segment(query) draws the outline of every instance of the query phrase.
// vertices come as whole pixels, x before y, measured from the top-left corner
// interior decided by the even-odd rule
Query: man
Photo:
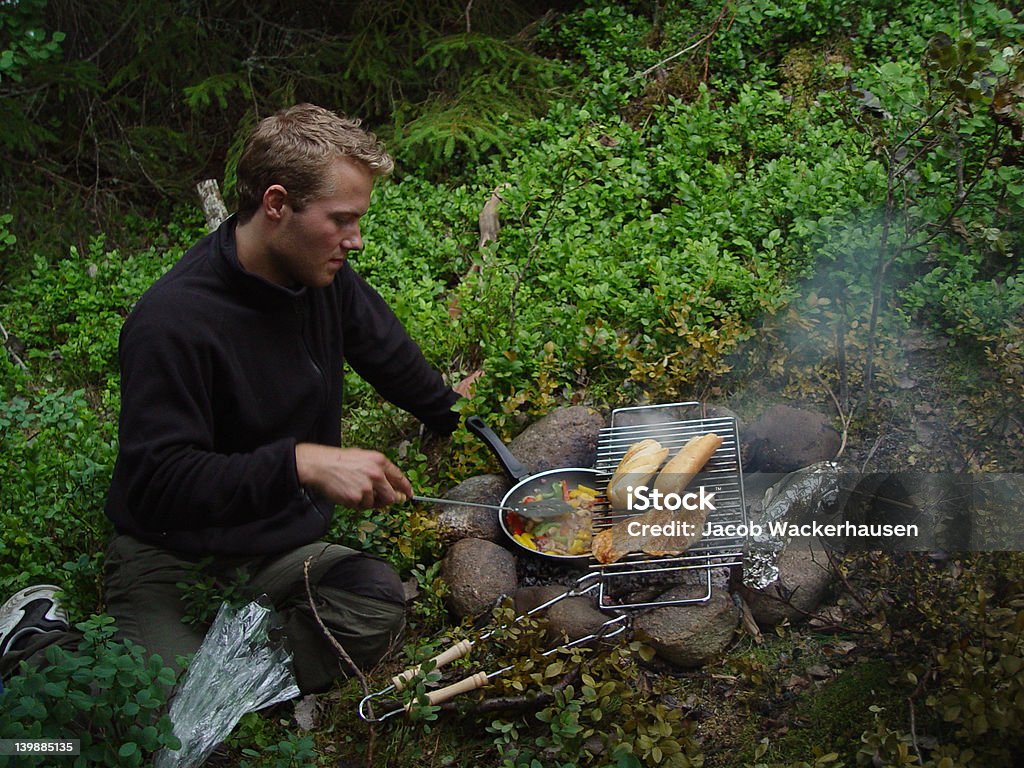
[[[106,510],[117,531],[106,558],[106,605],[124,635],[169,662],[198,648],[207,627],[182,622],[188,606],[181,584],[201,579],[254,596],[267,594],[281,614],[294,657],[296,678],[303,693],[326,690],[345,671],[309,607],[303,567],[308,558],[317,613],[357,664],[371,666],[397,641],[404,624],[404,591],[396,573],[380,559],[320,541],[329,529],[335,503],[355,509],[386,506],[413,492],[405,475],[380,452],[341,447],[342,372],[345,361],[382,395],[442,434],[453,432],[459,418],[450,408],[459,397],[428,364],[381,297],[352,270],[347,256],[363,247],[359,222],[368,209],[375,177],[389,173],[394,163],[374,136],[327,110],[304,103],[261,121],[247,142],[237,168],[239,211],[194,247],[143,295],[124,325],[120,344],[121,384],[120,447]],[[35,615],[51,607],[36,594]]]

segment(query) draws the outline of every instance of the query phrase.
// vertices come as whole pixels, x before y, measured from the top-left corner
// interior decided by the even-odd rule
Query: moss
[[[781,761],[806,760],[812,757],[815,747],[824,752],[836,751],[853,759],[862,734],[872,728],[874,715],[870,707],[880,707],[891,714],[894,719],[902,717],[907,692],[894,682],[897,673],[889,663],[883,660],[871,659],[859,662],[841,671],[839,675],[824,685],[803,692],[795,708],[792,727],[772,745],[773,758]]]

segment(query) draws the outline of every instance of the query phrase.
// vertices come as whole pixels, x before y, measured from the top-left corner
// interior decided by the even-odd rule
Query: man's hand
[[[311,488],[335,503],[354,509],[364,509],[387,506],[399,500],[398,493],[410,498],[413,493],[411,485],[400,469],[379,452],[353,448],[339,448],[309,443],[296,444],[295,455],[299,483]]]

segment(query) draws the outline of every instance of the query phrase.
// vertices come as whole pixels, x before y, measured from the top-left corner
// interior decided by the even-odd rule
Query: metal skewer
[[[503,511],[511,511],[525,518],[533,520],[543,520],[565,516],[573,513],[575,509],[569,503],[559,499],[544,499],[521,506],[504,506],[416,495],[407,498],[404,494],[397,494],[397,504],[409,500],[429,503],[466,506]]]
[[[489,638],[502,629],[516,624],[523,619],[538,613],[567,598],[585,595],[599,587],[595,573],[588,573],[581,577],[566,591],[514,618],[510,623],[489,629],[474,640],[466,639],[458,642],[430,660],[435,670],[467,655],[475,644]],[[378,722],[408,709],[400,707],[379,717],[373,717],[371,700],[382,698],[390,693],[403,691],[416,676],[422,673],[424,662],[393,677],[391,684],[382,690],[365,696],[360,703],[358,709],[361,719],[370,722]],[[479,673],[449,686],[432,692],[428,697],[433,705],[447,700],[458,694],[481,687],[486,681],[511,669],[513,665],[491,673]],[[624,621],[624,616],[617,616],[604,624],[593,634],[554,648],[543,654],[547,656],[562,648],[570,648],[601,636],[610,637],[618,634],[626,629],[625,622],[616,632],[608,634],[606,630],[615,624]]]

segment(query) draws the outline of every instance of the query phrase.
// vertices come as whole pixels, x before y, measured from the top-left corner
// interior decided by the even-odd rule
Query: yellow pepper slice
[[[522,545],[530,549],[536,550],[537,548],[533,538],[532,534],[528,532],[515,534],[513,538]]]

